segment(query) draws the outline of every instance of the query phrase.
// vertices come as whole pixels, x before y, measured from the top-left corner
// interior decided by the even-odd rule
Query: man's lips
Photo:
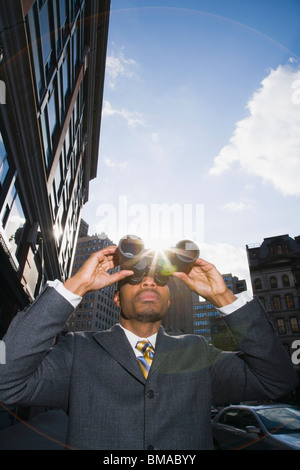
[[[159,300],[159,296],[158,293],[151,290],[147,290],[147,291],[142,292],[137,295],[137,300],[142,302],[151,301],[155,301]]]

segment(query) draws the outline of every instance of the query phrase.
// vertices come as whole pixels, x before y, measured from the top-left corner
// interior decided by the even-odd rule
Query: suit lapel
[[[110,330],[106,330],[101,332],[94,333],[94,337],[98,344],[102,347],[123,367],[131,374],[136,377],[139,381],[145,384],[145,379],[142,372],[131,346],[124,332],[120,326],[114,325]]]
[[[150,374],[152,374],[159,369],[161,365],[168,355],[175,350],[177,346],[177,342],[175,338],[166,334],[162,326],[158,332],[156,343],[154,358],[150,371]]]
[[[122,328],[118,325],[114,325],[111,329],[95,333],[93,335],[98,344],[102,347],[123,367],[138,380],[144,384],[146,383],[145,379],[131,346]],[[160,367],[162,363],[169,354],[177,348],[178,343],[174,337],[166,335],[162,326],[158,332],[153,363],[152,364],[149,375],[155,373]]]

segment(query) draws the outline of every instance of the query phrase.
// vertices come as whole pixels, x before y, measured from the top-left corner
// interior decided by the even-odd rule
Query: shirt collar
[[[154,349],[156,344],[157,333],[154,334],[146,338],[141,338],[122,326],[120,323],[119,325],[124,331],[128,340],[136,354],[136,352],[138,352],[136,348],[135,347],[138,341],[145,340],[149,341],[152,345]]]

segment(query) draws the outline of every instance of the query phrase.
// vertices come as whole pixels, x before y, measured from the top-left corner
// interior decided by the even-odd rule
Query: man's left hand
[[[172,275],[183,280],[189,288],[204,298],[218,308],[223,307],[235,301],[236,298],[231,290],[227,288],[227,287],[222,276],[213,264],[199,258],[196,261],[189,273],[176,272]]]

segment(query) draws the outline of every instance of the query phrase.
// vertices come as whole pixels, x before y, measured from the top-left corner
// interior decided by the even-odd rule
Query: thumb
[[[172,275],[172,276],[180,279],[186,283],[187,284],[189,284],[190,279],[188,275],[186,273],[182,272],[174,272]]]
[[[173,272],[173,277],[175,277],[181,279],[187,286],[189,288],[194,291],[195,289],[195,281],[189,276],[186,273],[182,272],[175,272],[174,274]]]
[[[188,276],[185,274],[187,273],[181,272],[175,272],[171,275],[174,277],[180,278],[183,279]]]

